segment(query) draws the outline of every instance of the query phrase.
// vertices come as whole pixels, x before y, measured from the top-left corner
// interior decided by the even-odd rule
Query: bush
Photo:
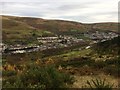
[[[72,84],[73,82],[73,77],[70,76],[70,75],[63,73],[62,73],[58,71],[57,70],[54,66],[50,66],[40,67],[35,65],[31,65],[31,67],[21,74],[12,78],[13,79],[9,78],[3,81],[3,88],[23,88],[21,87],[26,88],[44,88],[42,89],[47,88],[59,88],[66,87],[66,84]]]
[[[17,72],[13,70],[6,70],[2,72],[2,76],[4,77],[5,76],[10,77],[8,76],[13,76],[17,74]]]
[[[104,80],[100,79],[96,79],[94,80],[92,79],[91,81],[87,81],[87,83],[91,89],[96,88],[98,90],[103,90],[101,89],[105,90],[103,89],[112,90],[113,84],[111,86],[110,83],[106,82],[105,78]]]

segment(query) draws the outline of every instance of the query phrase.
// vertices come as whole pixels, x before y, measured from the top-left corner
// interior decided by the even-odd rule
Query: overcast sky
[[[120,0],[24,0],[24,3],[23,1],[13,0],[1,0],[0,3],[0,7],[1,5],[2,12],[0,12],[0,14],[5,15],[23,16],[36,17],[38,17],[46,19],[58,19],[74,21],[82,22],[86,23],[101,22],[117,22],[118,20],[118,1]]]

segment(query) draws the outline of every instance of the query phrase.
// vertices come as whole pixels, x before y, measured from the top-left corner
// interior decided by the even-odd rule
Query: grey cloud
[[[103,10],[102,10],[100,6],[96,6],[103,3],[106,3],[106,7],[108,1],[96,0],[84,1],[86,0],[69,0],[69,3],[68,0],[56,1],[54,0],[53,2],[49,0],[40,1],[38,0],[29,0],[29,2],[6,2],[2,3],[4,14],[18,15],[21,16],[31,16],[38,17],[49,18],[64,19],[76,21],[85,22],[93,22],[93,21],[97,22],[97,19],[94,19],[95,16],[106,15],[111,15],[111,17],[117,15],[117,11],[115,7],[112,8],[115,8],[115,9],[111,11],[109,8],[105,8],[106,10],[107,11]],[[113,0],[109,0],[110,1],[115,1]],[[95,12],[94,10],[95,7]],[[17,0],[13,0],[15,1]]]
[[[80,9],[88,7],[86,5],[82,5],[81,3],[81,5],[79,4],[77,5],[64,5],[57,8],[57,9],[62,10],[69,10]]]
[[[71,20],[79,22],[87,22],[85,21],[90,22],[97,22],[95,21],[94,21],[92,17],[91,16],[83,15],[80,15],[76,16],[62,16],[58,18],[64,19],[65,18],[67,20]]]

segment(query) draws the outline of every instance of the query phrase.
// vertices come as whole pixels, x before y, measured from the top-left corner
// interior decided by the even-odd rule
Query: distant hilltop
[[[110,31],[118,33],[118,23],[116,22],[112,22],[96,23],[88,24],[71,21],[59,20],[49,20],[40,18],[24,17],[7,16],[2,16],[2,20],[3,42],[7,42],[8,43],[11,41],[15,42],[19,42],[23,40],[33,39],[33,37],[46,36],[51,36],[62,35],[66,35],[77,36],[77,34],[79,34],[90,31],[96,31],[96,30],[105,32]]]

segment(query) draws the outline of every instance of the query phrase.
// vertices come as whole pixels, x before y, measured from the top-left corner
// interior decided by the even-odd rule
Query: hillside
[[[119,24],[115,23],[102,23],[86,24],[71,21],[57,20],[49,20],[38,18],[23,17],[7,16],[2,16],[3,35],[3,42],[8,43],[19,42],[23,41],[25,42],[27,40],[36,39],[32,37],[35,36],[37,37],[42,36],[55,36],[56,34],[59,35],[70,35],[75,36],[75,34],[77,34],[85,32],[92,30],[96,30],[111,31],[118,31],[117,25]]]
[[[111,40],[103,41],[105,42],[100,42],[94,45],[93,47],[94,51],[97,51],[97,53],[102,54],[109,54],[116,55],[120,53],[120,47],[119,49],[120,43],[120,36],[119,36],[117,37],[116,37]]]
[[[65,50],[59,49],[63,51],[61,52],[57,50],[56,51],[46,50],[50,53],[49,54],[55,53],[51,56],[49,56],[47,55],[43,57],[40,56],[45,55],[39,52],[35,52],[22,54],[16,54],[12,55],[10,54],[6,56],[3,60],[4,60],[3,67],[3,77],[4,75],[3,83],[3,87],[20,87],[20,85],[23,85],[23,87],[27,87],[28,85],[25,83],[29,81],[29,82],[33,84],[30,85],[39,85],[36,87],[43,85],[43,84],[37,84],[43,80],[42,82],[47,82],[45,81],[49,79],[48,78],[56,83],[56,81],[61,80],[67,81],[69,82],[73,81],[69,87],[78,88],[89,88],[88,82],[92,83],[92,80],[105,80],[108,86],[113,85],[113,89],[114,88],[118,87],[118,80],[120,80],[120,73],[119,75],[120,67],[120,58],[118,58],[119,54],[117,56],[117,51],[115,50],[119,50],[120,49],[117,45],[118,43],[119,45],[118,40],[120,40],[120,37],[116,37],[116,38],[101,43],[95,44],[96,48],[99,48],[99,50],[107,52],[107,53],[102,54],[98,52],[97,53],[91,50],[95,49],[95,51],[98,51],[94,48],[84,49],[80,51],[78,50],[71,50],[67,52],[65,52]],[[65,73],[65,80],[60,78],[61,74],[58,73],[62,73],[60,72]],[[48,82],[46,83],[44,83],[46,87],[47,86],[50,84]],[[61,53],[55,56],[56,52]],[[113,50],[115,51],[111,53],[113,54],[108,54]],[[18,80],[23,80],[18,83],[15,81],[20,81]],[[56,78],[50,76],[52,75],[57,76],[55,77]],[[67,77],[70,76],[68,75],[73,76],[73,78]],[[59,72],[54,71],[52,70],[56,70]],[[53,67],[53,69],[49,68],[52,67]],[[47,77],[47,79],[45,78],[43,77]],[[109,49],[113,48],[112,50]],[[109,52],[106,51],[110,50]],[[43,68],[43,70],[40,69]],[[51,84],[54,85],[54,83]],[[43,75],[45,76],[40,76]],[[58,78],[57,80],[56,77]],[[107,50],[106,48],[107,46]],[[39,79],[40,77],[40,81]],[[35,84],[34,82],[35,80]]]

